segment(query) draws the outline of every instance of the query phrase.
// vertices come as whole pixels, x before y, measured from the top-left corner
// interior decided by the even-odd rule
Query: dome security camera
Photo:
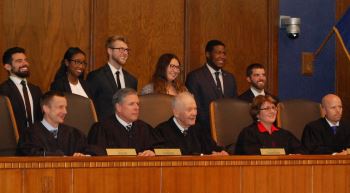
[[[287,33],[287,36],[291,39],[297,39],[299,37],[300,31],[300,26],[301,22],[300,18],[293,18],[289,16],[281,16],[280,19],[280,28],[285,28]]]

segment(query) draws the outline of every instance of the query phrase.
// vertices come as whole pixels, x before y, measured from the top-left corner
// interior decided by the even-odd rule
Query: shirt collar
[[[264,133],[264,132],[268,132],[270,135],[271,134],[275,131],[278,131],[279,129],[273,125],[271,127],[271,133],[270,133],[268,131],[261,122],[257,122],[259,123],[257,124],[259,132]]]
[[[116,114],[115,113],[116,118],[119,122],[120,123],[125,127],[130,126],[132,126],[132,123],[128,123],[122,119]]]
[[[182,133],[186,130],[189,128],[185,128],[181,126],[178,122],[174,116],[173,119],[173,120],[176,125]]]
[[[218,72],[207,63],[206,64],[206,65],[209,70],[211,74],[215,74],[215,72]],[[222,72],[220,68],[219,70],[217,71],[221,73]]]
[[[122,74],[122,67],[121,65],[119,69],[116,68],[108,62],[108,64],[111,70],[113,75],[118,71]]]
[[[53,131],[58,130],[58,126],[57,128],[54,127],[45,120],[45,118],[43,118],[43,120],[41,122],[48,131]]]
[[[261,91],[252,86],[250,88],[253,93],[255,97],[259,95],[265,95],[265,94],[264,90]]]
[[[335,126],[339,126],[339,121],[335,124],[334,124],[331,122],[325,117],[325,119],[330,126],[330,127]]]
[[[16,85],[20,85],[22,80],[24,80],[27,84],[27,80],[25,78],[21,78],[17,76],[13,75],[10,75],[9,77]]]

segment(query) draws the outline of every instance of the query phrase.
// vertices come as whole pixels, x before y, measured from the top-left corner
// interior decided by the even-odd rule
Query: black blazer
[[[324,117],[317,120],[307,124],[304,129],[302,138],[302,142],[305,147],[309,150],[311,154],[331,154],[335,152],[339,152],[345,149],[350,147],[350,123],[343,120],[340,121],[339,126],[335,135],[333,133],[332,129]]]
[[[25,105],[20,93],[14,82],[10,79],[8,79],[0,85],[0,94],[7,96],[10,99],[13,109],[16,120],[17,125],[19,134],[20,134],[27,128],[26,115]],[[33,104],[33,111],[34,121],[40,121],[42,118],[42,114],[40,106],[40,98],[42,94],[42,93],[39,87],[32,84],[28,82],[28,87],[32,96]]]
[[[87,77],[87,81],[91,90],[92,99],[95,105],[95,106],[99,120],[102,120],[111,115],[114,114],[114,108],[112,104],[112,97],[118,89],[116,84],[115,79],[109,66],[107,64],[89,73]],[[125,70],[123,68],[123,72],[125,81],[125,86],[128,88],[132,88],[137,90],[137,79]]]
[[[186,82],[186,86],[190,92],[194,95],[197,105],[198,110],[197,119],[203,127],[207,128],[208,135],[210,134],[209,127],[209,105],[211,101],[221,98],[221,93],[217,89],[216,84],[209,70],[206,65],[205,65],[191,72],[187,75]],[[223,79],[224,95],[225,98],[234,97],[238,96],[236,90],[237,90],[235,78],[232,74],[226,71],[222,70]]]
[[[252,102],[255,97],[253,93],[250,88],[249,89],[245,91],[245,92],[238,96],[239,99],[245,101],[249,103],[253,103]],[[275,101],[276,99],[277,104],[279,101],[279,99],[275,96],[274,96],[265,90],[265,94],[271,96]]]
[[[68,77],[66,76],[64,76],[60,78],[55,80],[51,84],[50,90],[55,90],[70,93],[72,93],[69,83]],[[87,82],[85,80],[79,79],[79,81],[86,94],[87,94],[89,98],[92,98],[91,92]]]

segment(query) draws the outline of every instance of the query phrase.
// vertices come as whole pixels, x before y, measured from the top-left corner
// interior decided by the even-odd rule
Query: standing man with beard
[[[92,98],[94,102],[96,108],[97,114],[99,119],[102,120],[111,115],[114,111],[112,103],[111,103],[113,94],[117,91],[123,88],[131,88],[137,91],[137,79],[124,69],[122,68],[127,61],[130,49],[128,47],[127,41],[125,37],[119,36],[112,36],[107,39],[106,44],[106,49],[108,56],[108,62],[103,66],[89,73],[87,77],[87,80],[92,91]]]
[[[39,87],[29,83],[27,79],[30,74],[29,65],[30,65],[26,56],[24,49],[19,47],[14,47],[7,49],[3,55],[3,62],[4,68],[8,71],[9,79],[4,82],[0,85],[0,94],[9,97],[11,102],[16,120],[17,126],[20,134],[28,127],[33,125],[34,121],[41,120],[42,114],[40,108],[40,98],[42,93]]]
[[[263,65],[258,63],[253,63],[248,66],[246,72],[246,79],[250,85],[250,88],[239,96],[239,99],[252,103],[253,100],[256,96],[261,95],[270,95],[274,100],[278,101],[277,97],[274,96],[269,93],[265,90],[266,78],[265,69]]]
[[[237,96],[236,89],[236,84],[235,77],[230,73],[222,69],[224,66],[226,61],[226,57],[225,44],[218,40],[210,40],[207,44],[205,48],[205,54],[207,62],[201,67],[191,72],[187,75],[186,82],[186,86],[188,89],[194,96],[198,109],[197,120],[201,125],[204,129],[204,132],[210,137],[209,107],[209,103],[213,101],[220,98],[228,98]]]

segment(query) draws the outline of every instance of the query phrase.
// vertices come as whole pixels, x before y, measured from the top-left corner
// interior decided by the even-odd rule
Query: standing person
[[[142,95],[153,93],[159,93],[172,95],[176,95],[181,92],[183,92],[187,90],[185,86],[179,79],[179,75],[181,72],[181,65],[177,56],[173,54],[169,53],[168,53],[161,55],[159,59],[158,60],[155,71],[152,77],[152,81],[143,88],[141,92]]]
[[[210,136],[209,109],[209,103],[217,99],[222,98],[237,97],[235,77],[230,73],[222,69],[225,65],[226,61],[226,57],[225,44],[218,40],[210,40],[207,44],[205,48],[205,52],[207,63],[201,67],[189,73],[186,79],[186,85],[189,91],[194,95],[198,108],[198,112],[197,119],[202,126],[206,128],[205,133]]]
[[[12,105],[18,129],[20,134],[35,122],[41,120],[42,114],[40,108],[40,98],[42,93],[39,87],[28,82],[27,78],[30,76],[29,62],[24,49],[19,47],[14,47],[6,50],[3,55],[3,62],[4,68],[8,71],[9,79],[4,82],[0,85],[0,94],[7,96],[10,100]]]
[[[335,154],[346,155],[347,153],[346,148],[350,148],[350,124],[342,118],[342,102],[340,98],[336,95],[332,94],[328,94],[322,98],[322,110],[325,117],[319,119],[311,122],[306,125],[303,132],[302,141],[303,145],[309,150],[311,154]]]
[[[108,62],[103,66],[89,73],[87,77],[87,82],[88,82],[92,92],[92,98],[94,102],[99,120],[102,120],[112,114],[113,114],[113,106],[111,103],[113,94],[122,88],[132,88],[137,90],[137,79],[124,69],[122,68],[127,61],[129,54],[130,49],[128,47],[127,41],[125,37],[119,36],[112,36],[107,39],[106,44],[106,49],[108,56]]]
[[[87,63],[86,60],[86,55],[80,48],[76,47],[70,47],[65,53],[62,62],[61,67],[56,74],[58,78],[54,80],[51,85],[51,90],[56,90],[75,94],[83,96],[87,98],[91,98],[91,93],[90,89],[88,85],[83,78]],[[58,74],[63,73],[60,75]]]
[[[252,104],[253,99],[257,96],[260,95],[268,95],[272,96],[278,103],[278,98],[274,96],[267,92],[265,88],[266,84],[266,78],[265,67],[261,64],[257,63],[253,63],[248,66],[246,70],[246,79],[249,84],[250,84],[250,88],[239,96],[238,98]]]

